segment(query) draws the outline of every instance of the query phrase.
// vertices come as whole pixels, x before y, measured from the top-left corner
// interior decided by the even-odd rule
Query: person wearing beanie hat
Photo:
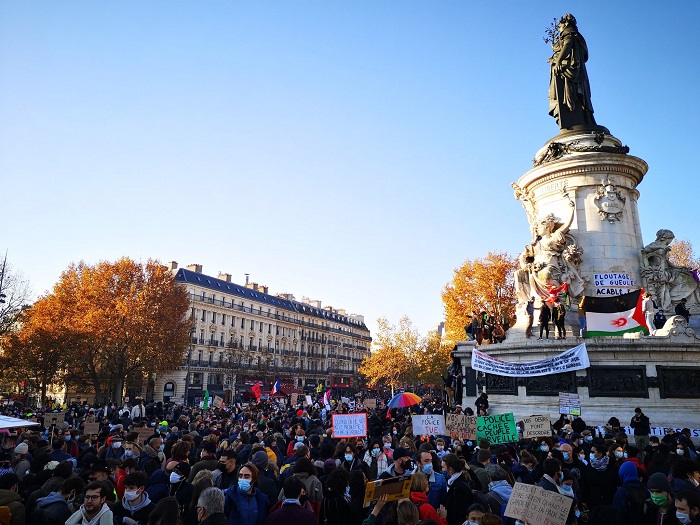
[[[642,523],[644,511],[645,502],[649,497],[649,493],[639,480],[639,474],[636,465],[628,460],[620,466],[618,473],[621,484],[614,495],[612,505],[623,515],[628,517],[628,523]]]
[[[384,479],[399,476],[412,473],[412,460],[411,462],[412,453],[407,449],[403,447],[397,447],[394,452],[394,461],[384,472],[380,474],[379,479]]]
[[[28,448],[28,444],[26,442],[22,442],[15,447],[14,451],[17,462],[14,467],[14,472],[21,481],[31,467],[31,463],[27,457],[29,449]]]
[[[644,519],[643,523],[650,523],[654,524],[659,523],[663,525],[667,523],[677,523],[675,516],[675,507],[670,493],[671,489],[667,476],[660,471],[651,475],[647,482],[647,488],[650,493],[651,505],[647,505],[644,514]],[[666,517],[673,521],[667,521]]]
[[[270,461],[267,454],[264,450],[260,450],[251,456],[251,463],[259,470],[258,481],[258,489],[267,496],[270,502],[275,502],[278,498],[278,493],[277,484],[273,473],[268,473],[268,465]]]

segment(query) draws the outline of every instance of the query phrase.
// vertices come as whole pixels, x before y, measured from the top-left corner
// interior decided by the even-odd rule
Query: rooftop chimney
[[[171,270],[175,270],[178,268],[178,264],[176,261],[172,261],[168,264],[168,268]]]
[[[230,283],[231,281],[231,277],[232,277],[230,273],[225,273],[219,272],[218,278],[221,280],[223,280]]]
[[[186,268],[191,271],[197,272],[198,273],[202,273],[202,265],[198,264],[191,264],[186,267]]]
[[[250,274],[248,273],[243,274],[245,275],[245,285],[247,286],[249,283],[249,278]]]

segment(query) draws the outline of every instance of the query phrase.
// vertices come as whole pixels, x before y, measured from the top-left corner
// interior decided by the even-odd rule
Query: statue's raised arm
[[[574,130],[599,129],[594,118],[589,81],[585,65],[588,59],[588,48],[585,40],[578,30],[575,17],[567,13],[558,21],[558,29],[553,32],[551,43],[554,54],[549,60],[551,64],[549,95],[550,102],[549,109],[549,114],[555,118],[561,130]]]

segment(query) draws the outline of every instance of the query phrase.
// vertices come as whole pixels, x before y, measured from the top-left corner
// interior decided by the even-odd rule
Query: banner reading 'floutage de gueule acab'
[[[526,362],[509,362],[498,359],[477,350],[472,351],[471,369],[490,374],[512,377],[533,377],[578,370],[588,368],[590,365],[585,343],[549,358],[540,361]]]

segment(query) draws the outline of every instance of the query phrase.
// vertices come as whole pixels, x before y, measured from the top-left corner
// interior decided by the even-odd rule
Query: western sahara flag
[[[586,316],[587,338],[600,337],[621,336],[626,333],[643,332],[649,335],[649,330],[642,309],[643,289],[626,294],[610,297],[584,297],[584,306]]]

